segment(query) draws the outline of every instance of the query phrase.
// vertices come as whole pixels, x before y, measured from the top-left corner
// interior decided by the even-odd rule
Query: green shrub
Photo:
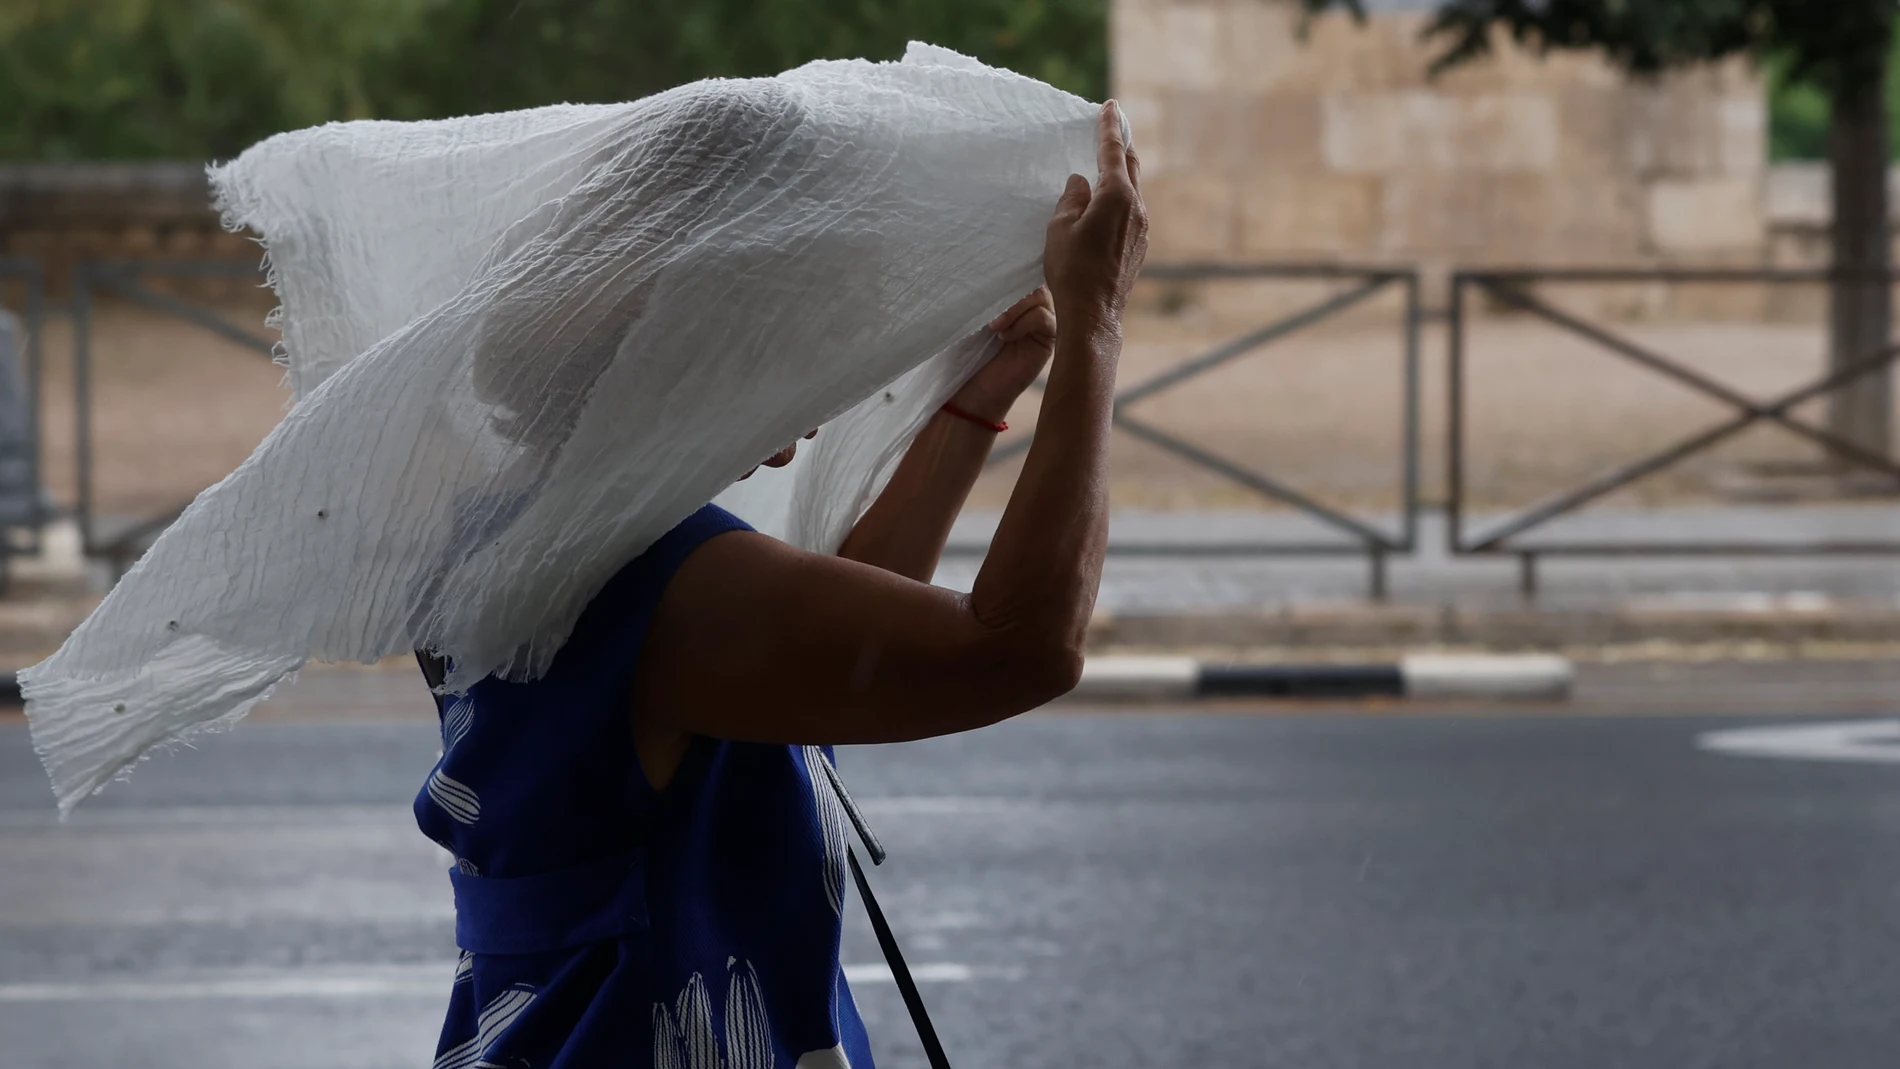
[[[625,100],[702,77],[765,75],[820,57],[896,58],[909,38],[931,40],[1097,99],[1106,91],[1106,0],[0,0],[0,158],[225,158],[269,134],[338,118],[427,118],[554,103]]]

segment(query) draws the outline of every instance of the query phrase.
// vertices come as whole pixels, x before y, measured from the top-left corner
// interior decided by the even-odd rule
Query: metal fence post
[[[46,310],[45,274],[37,262],[23,258],[0,256],[0,281],[17,282],[23,291],[19,324],[23,333],[7,365],[5,440],[0,446],[7,468],[5,484],[6,510],[4,529],[0,531],[0,559],[19,552],[36,553],[43,543],[42,528],[51,516],[43,491],[43,448],[40,411]]]
[[[91,338],[92,315],[91,274],[86,263],[80,263],[73,268],[71,279],[71,300],[73,320],[73,351],[76,500],[75,512],[81,538],[82,551],[90,556],[95,546],[92,461]]]
[[[1455,272],[1451,275],[1447,320],[1447,381],[1446,502],[1445,508],[1448,553],[1456,555],[1465,552],[1463,534],[1464,488],[1464,346],[1465,342],[1464,311],[1467,281],[1463,273]]]
[[[49,515],[42,495],[42,444],[39,433],[39,411],[45,314],[45,277],[37,262],[20,258],[0,256],[0,280],[17,282],[23,293],[16,318],[21,333],[7,361],[5,391],[5,441],[0,444],[6,467],[5,488],[6,511],[5,530],[0,532],[0,557],[22,552],[36,552],[42,543],[41,530]]]
[[[46,521],[43,463],[43,449],[41,407],[43,403],[45,299],[43,280],[36,272],[35,284],[30,287],[28,295],[27,332],[27,398],[26,431],[31,453],[28,477],[28,489],[33,506],[31,549],[38,552],[42,541],[42,526]]]
[[[1408,553],[1416,550],[1418,541],[1420,483],[1420,353],[1423,324],[1422,285],[1418,271],[1410,271],[1404,278],[1405,302],[1403,393],[1404,409],[1402,431],[1403,472],[1402,509],[1403,548]]]

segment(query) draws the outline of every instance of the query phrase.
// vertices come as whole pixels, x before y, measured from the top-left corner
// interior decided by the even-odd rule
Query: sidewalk
[[[1492,713],[1514,711],[1530,715],[1763,714],[1794,716],[1892,714],[1900,687],[1900,658],[1815,661],[1637,661],[1577,663],[1575,685],[1564,702],[1481,699],[1438,700],[1424,706],[1391,698],[1236,698],[1156,701],[1146,708],[1185,711],[1271,709],[1284,712],[1325,713],[1406,712]],[[432,723],[437,715],[412,661],[395,657],[375,667],[326,665],[310,667],[250,714],[247,722],[333,723],[340,719]],[[1109,708],[1125,712],[1140,705],[1126,701],[1102,702],[1071,695],[1052,708],[1069,711]],[[19,723],[19,709],[0,705],[0,727]]]
[[[1183,556],[1109,557],[1091,637],[1095,649],[1286,651],[1289,659],[1327,648],[1358,651],[1447,647],[1580,650],[1645,643],[1828,643],[1900,647],[1900,556],[1550,558],[1539,561],[1537,596],[1527,601],[1520,592],[1517,557],[1449,557],[1442,514],[1421,515],[1418,551],[1387,559],[1387,599],[1369,598],[1370,567],[1362,554],[1331,556],[1193,556],[1193,546],[1224,542],[1344,542],[1314,520],[1283,511],[1156,512],[1125,510],[1111,520],[1111,544],[1137,542],[1182,547]],[[1788,507],[1706,507],[1589,514],[1552,525],[1540,538],[1574,540],[1900,542],[1900,504],[1841,504]],[[19,560],[10,592],[0,602],[0,671],[25,666],[51,653],[96,602],[98,596],[36,561]],[[937,583],[969,590],[1000,512],[972,510],[958,520]],[[1490,520],[1479,516],[1468,528],[1482,531]]]
[[[1900,556],[1541,558],[1536,596],[1528,601],[1520,592],[1517,556],[1450,557],[1443,514],[1422,515],[1416,553],[1387,560],[1387,599],[1369,598],[1370,568],[1364,555],[1111,557],[1104,575],[1093,642],[1100,647],[1390,647],[1448,645],[1519,649],[1656,641],[1900,642]],[[1633,540],[1660,542],[1900,542],[1900,504],[1769,507],[1694,507],[1586,514],[1553,524],[1527,543]],[[1212,542],[1345,542],[1316,521],[1288,512],[1154,512],[1118,510],[1111,522],[1111,544],[1137,542],[1192,548]],[[937,583],[968,590],[999,512],[968,512],[958,523]],[[1476,517],[1466,528],[1482,532],[1494,518]],[[1396,534],[1395,519],[1380,526]]]

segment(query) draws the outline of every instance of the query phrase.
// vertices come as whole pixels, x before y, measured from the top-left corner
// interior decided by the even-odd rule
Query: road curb
[[[1087,658],[1080,682],[1068,697],[1081,700],[1184,700],[1225,697],[1357,698],[1562,700],[1570,694],[1575,671],[1568,658],[1545,654],[1505,655],[1458,655],[1418,654],[1390,662],[1329,664],[1205,662],[1186,656],[1100,656]]]
[[[1206,662],[1187,656],[1112,655],[1088,657],[1080,682],[1068,697],[1085,700],[1173,700],[1227,697],[1339,698],[1392,697],[1427,699],[1483,698],[1529,700],[1559,700],[1569,696],[1575,670],[1567,657],[1541,654],[1505,655],[1418,654],[1383,663],[1256,663]],[[0,707],[21,707],[23,699],[16,673],[0,673]]]
[[[1090,623],[1091,648],[1246,648],[1458,646],[1517,651],[1658,641],[1687,642],[1750,641],[1782,642],[1827,641],[1900,642],[1900,606],[1823,597],[1761,594],[1678,598],[1634,598],[1606,607],[1482,606],[1364,602],[1314,602],[1261,611],[1227,612],[1101,614]]]

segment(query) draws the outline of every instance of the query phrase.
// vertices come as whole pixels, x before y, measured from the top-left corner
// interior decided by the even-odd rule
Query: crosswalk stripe
[[[155,976],[58,982],[0,983],[0,1004],[117,1001],[315,999],[426,998],[446,1001],[457,978],[457,962],[448,960],[423,966],[376,967],[361,972],[301,971],[214,976]],[[913,965],[913,975],[919,983],[959,983],[982,979],[1012,979],[1021,977],[1021,969],[944,962]],[[888,966],[880,962],[845,964],[846,981],[863,987],[892,983]]]

